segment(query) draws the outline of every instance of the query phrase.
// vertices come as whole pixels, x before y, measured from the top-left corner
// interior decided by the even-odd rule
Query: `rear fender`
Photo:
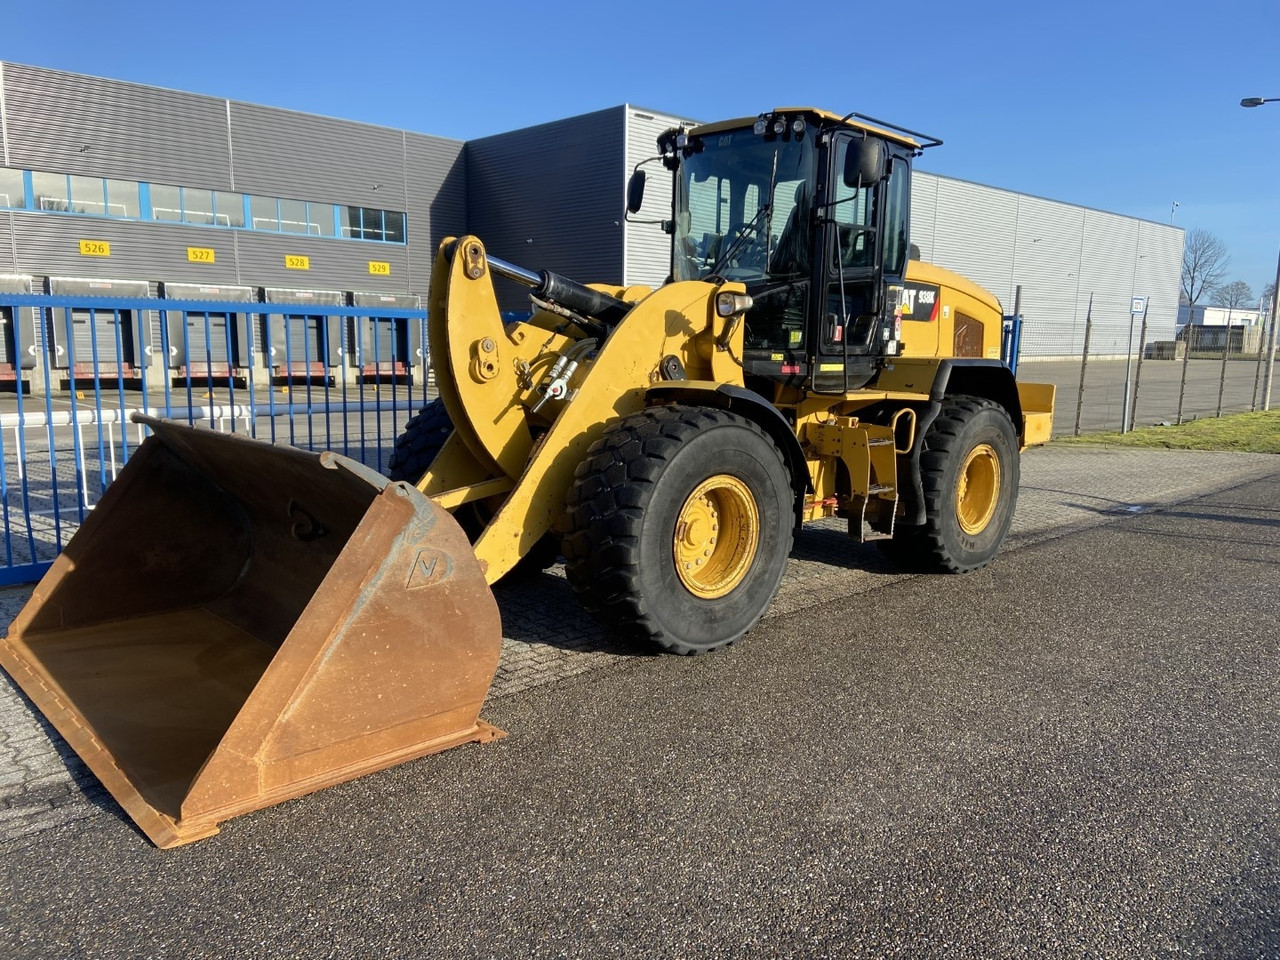
[[[951,396],[973,396],[990,400],[1003,406],[1019,435],[1021,445],[1025,445],[1026,430],[1019,387],[1012,371],[1002,361],[990,359],[948,358],[939,362],[929,395],[929,402],[917,411],[916,441],[910,453],[898,455],[903,524],[917,526],[926,522],[923,486],[920,461],[924,437],[942,409],[942,401]]]
[[[988,399],[1003,406],[1021,437],[1022,433],[1022,405],[1014,373],[1000,360],[954,358],[941,360],[930,393],[930,400],[940,402],[948,396],[970,396]]]

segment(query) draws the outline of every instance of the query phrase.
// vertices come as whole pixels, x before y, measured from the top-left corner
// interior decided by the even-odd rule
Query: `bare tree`
[[[1263,309],[1269,316],[1270,308],[1276,293],[1276,286],[1273,282],[1266,285],[1263,289],[1260,300],[1260,304]]]
[[[1239,280],[1217,286],[1210,293],[1210,297],[1214,305],[1225,307],[1232,311],[1255,303],[1255,298],[1250,287],[1246,282]]]
[[[1194,305],[1204,296],[1219,286],[1226,275],[1229,259],[1225,245],[1221,240],[1207,230],[1197,227],[1188,231],[1185,239],[1180,291],[1187,302]]]

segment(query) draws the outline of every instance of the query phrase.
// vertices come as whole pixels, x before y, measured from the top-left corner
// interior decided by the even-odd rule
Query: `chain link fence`
[[[1142,318],[1134,317],[1131,347],[1125,334],[1130,318],[1097,317],[1091,310],[1075,332],[1075,356],[1064,356],[1059,352],[1063,339],[1062,325],[1023,319],[1019,380],[1054,383],[1057,388],[1053,435],[1059,436],[1130,429],[1263,409],[1270,332],[1269,325],[1185,326],[1171,333],[1166,323],[1156,336]]]

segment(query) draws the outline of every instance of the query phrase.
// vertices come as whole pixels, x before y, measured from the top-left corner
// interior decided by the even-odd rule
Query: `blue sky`
[[[1225,242],[1232,258],[1228,278],[1245,280],[1257,294],[1274,279],[1280,243],[1280,102],[1249,110],[1238,106],[1243,96],[1280,97],[1280,0],[1163,0],[867,3],[860,0],[716,4],[654,0],[636,4],[471,2],[261,3],[123,3],[45,0],[0,33],[0,59],[149,84],[467,139],[627,102],[703,120],[754,114],[773,106],[807,104],[839,112],[855,110],[938,136],[946,143],[921,159],[928,171],[1167,223],[1175,200],[1177,226],[1208,228]]]

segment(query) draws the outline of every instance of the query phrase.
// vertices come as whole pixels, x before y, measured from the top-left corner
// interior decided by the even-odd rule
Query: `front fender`
[[[645,393],[646,405],[673,403],[708,406],[727,410],[752,421],[759,426],[782,452],[792,479],[797,529],[803,521],[805,495],[811,488],[807,461],[794,427],[778,409],[763,396],[743,386],[715,381],[676,380],[653,384]]]

